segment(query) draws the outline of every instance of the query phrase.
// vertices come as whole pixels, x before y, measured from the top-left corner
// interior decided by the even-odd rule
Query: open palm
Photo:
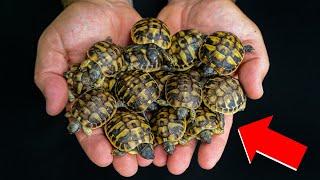
[[[253,99],[257,99],[261,97],[263,93],[262,82],[268,70],[269,64],[266,49],[260,32],[257,26],[247,17],[241,11],[231,0],[171,0],[167,6],[159,13],[158,18],[162,20],[168,25],[171,32],[174,33],[183,29],[196,29],[206,34],[210,34],[216,31],[228,31],[234,33],[242,40],[245,45],[249,44],[253,46],[255,50],[251,53],[247,53],[244,60],[238,70],[236,74],[245,90],[247,96]],[[186,145],[177,147],[173,155],[167,156],[159,146],[156,149],[155,159],[153,163],[157,166],[162,166],[166,165],[171,173],[176,174],[182,174],[188,167],[197,143],[193,141]],[[233,116],[226,116],[225,132],[221,135],[217,135],[212,138],[211,144],[202,144],[199,149],[198,156],[198,161],[201,167],[205,169],[212,169],[221,156],[227,141],[232,123]]]
[[[128,44],[130,29],[134,23],[142,17],[132,8],[126,0],[83,0],[74,2],[59,15],[46,29],[39,40],[35,73],[35,82],[46,98],[46,108],[49,115],[56,115],[61,112],[67,103],[67,85],[63,75],[70,65],[81,62],[84,58],[86,52],[95,42],[105,40],[109,35],[115,43],[123,46]],[[244,43],[252,45],[255,49],[252,53],[246,55],[243,63],[238,70],[237,74],[248,96],[253,99],[261,97],[263,93],[262,84],[263,79],[268,70],[269,65],[267,53],[259,30],[255,24],[251,21],[229,0],[171,0],[167,6],[161,11],[158,17],[167,23],[172,33],[185,29],[194,28],[208,34],[219,30],[231,31],[238,36]],[[99,166],[107,166],[112,163],[116,170],[123,176],[131,176],[135,174],[139,166],[146,166],[152,163],[152,160],[146,160],[138,155],[127,155],[120,157],[115,157],[111,155],[112,148],[101,129],[96,129],[91,136],[87,136],[81,131],[76,134],[77,139],[90,159]],[[188,167],[196,145],[196,141],[191,141],[187,146],[177,146],[174,155],[167,156],[161,147],[155,147],[155,158],[153,163],[158,166],[167,165],[170,172],[174,174],[182,174]],[[232,116],[226,117],[225,134],[213,137],[211,144],[202,144],[199,149],[198,158],[200,166],[206,169],[211,169],[219,159],[223,151],[227,141],[232,122]]]
[[[70,64],[78,63],[83,60],[86,52],[95,42],[105,40],[109,35],[117,45],[126,45],[129,41],[130,37],[129,35],[131,26],[142,17],[132,8],[126,0],[111,1],[101,0],[88,0],[86,1],[79,1],[72,4],[63,11],[47,28],[42,35],[39,41],[35,73],[35,82],[45,96],[46,100],[46,108],[49,115],[56,115],[62,111],[67,102],[67,85],[62,73],[68,70]],[[149,165],[152,161],[143,159],[139,156],[131,155],[127,155],[120,157],[113,157],[111,154],[112,148],[101,129],[93,130],[92,136],[87,136],[82,132],[76,133],[77,139],[88,156],[93,162],[99,166],[107,166],[112,163],[117,171],[124,176],[130,176],[136,173],[138,165],[143,166]]]

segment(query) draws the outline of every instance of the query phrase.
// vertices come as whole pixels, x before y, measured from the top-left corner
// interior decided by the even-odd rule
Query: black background
[[[262,1],[239,0],[238,5],[260,28],[264,36],[270,59],[271,66],[264,83],[265,94],[262,99],[248,102],[246,111],[236,115],[227,146],[221,159],[211,171],[202,170],[194,157],[187,171],[179,176],[170,175],[165,167],[159,168],[152,165],[146,168],[139,168],[138,173],[132,179],[162,178],[191,179],[272,179],[276,178],[291,179],[319,179],[319,169],[320,137],[319,133],[320,123],[318,115],[320,103],[320,78],[319,72],[320,58],[319,39],[320,7],[313,1],[278,1],[274,0]],[[0,173],[0,179],[76,179],[117,179],[121,178],[112,167],[100,168],[90,162],[74,137],[67,135],[65,128],[67,123],[62,114],[55,117],[48,116],[45,112],[45,102],[40,92],[33,83],[33,73],[36,54],[37,41],[45,27],[63,10],[59,1],[51,0],[20,2],[8,1],[1,1],[1,11],[5,14],[1,16],[1,84],[1,139],[1,168],[5,173]],[[237,131],[240,126],[270,115],[275,115],[270,128],[296,140],[308,146],[308,150],[297,172],[283,166],[260,155],[256,156],[251,165],[249,165],[239,137]],[[165,5],[167,1],[147,0],[134,0],[136,8],[143,16],[156,16],[159,10]]]

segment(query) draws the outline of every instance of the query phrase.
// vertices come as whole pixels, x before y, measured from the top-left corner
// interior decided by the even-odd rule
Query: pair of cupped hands
[[[130,30],[134,23],[142,18],[127,0],[78,0],[67,7],[45,30],[39,40],[35,72],[35,82],[45,96],[47,114],[56,115],[62,111],[67,103],[67,84],[62,74],[67,71],[70,65],[81,62],[84,58],[86,51],[96,42],[105,40],[108,36],[112,37],[113,42],[125,47],[130,41]],[[246,54],[244,59],[235,76],[239,79],[248,97],[252,99],[259,99],[263,94],[262,82],[269,68],[268,57],[261,33],[256,25],[230,0],[171,0],[159,13],[158,18],[167,24],[172,34],[180,30],[193,28],[207,34],[220,30],[232,32],[238,36],[244,44],[249,44],[254,47],[254,51]],[[81,131],[76,134],[77,139],[90,160],[100,167],[108,166],[112,163],[116,171],[123,176],[133,176],[137,171],[139,166],[144,167],[152,164],[161,167],[166,165],[170,172],[177,175],[182,173],[188,168],[197,143],[195,139],[186,145],[177,145],[174,154],[168,156],[160,145],[155,148],[155,160],[147,160],[138,155],[127,154],[120,157],[113,157],[111,153],[112,147],[105,136],[102,129],[96,129],[91,136],[87,136]],[[201,144],[198,153],[198,164],[205,169],[212,169],[220,158],[224,150],[232,124],[232,116],[225,116],[225,134],[213,136],[211,144]]]

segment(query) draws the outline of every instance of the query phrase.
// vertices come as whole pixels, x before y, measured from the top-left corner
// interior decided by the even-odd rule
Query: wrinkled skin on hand
[[[46,98],[46,108],[49,115],[56,115],[61,112],[66,105],[67,101],[67,85],[62,73],[68,70],[70,64],[78,63],[84,60],[86,52],[95,42],[105,40],[108,36],[112,37],[113,42],[122,46],[127,45],[130,40],[130,29],[135,22],[141,19],[140,15],[132,8],[126,0],[88,0],[71,3],[46,29],[41,36],[39,41],[35,71],[35,82]],[[81,131],[76,134],[78,141],[90,159],[92,161],[99,166],[107,166],[112,163],[115,169],[123,176],[131,176],[137,172],[138,165],[143,166],[149,165],[152,161],[144,159],[137,155],[127,155],[120,157],[114,157],[111,155],[112,147],[106,138],[102,129],[93,130],[92,136],[87,136]]]

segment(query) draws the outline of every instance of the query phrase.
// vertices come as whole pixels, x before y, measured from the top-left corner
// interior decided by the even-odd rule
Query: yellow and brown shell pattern
[[[172,77],[173,76],[175,75],[173,73],[168,71],[161,70],[159,71],[158,71],[151,73],[152,76],[157,83],[159,87],[160,91],[160,98],[165,99],[165,85],[168,79]]]
[[[218,31],[206,37],[204,42],[199,51],[199,57],[201,61],[214,69],[218,74],[223,75],[228,75],[236,71],[239,66],[244,58],[245,52],[249,52],[253,50],[253,47],[249,45],[244,46],[238,37],[230,32]]]
[[[123,152],[134,154],[140,153],[138,149],[140,145],[150,145],[151,155],[149,153],[149,157],[144,158],[151,158],[153,151],[153,146],[154,136],[151,131],[151,128],[148,122],[141,116],[133,112],[125,111],[118,111],[112,119],[108,121],[104,128],[105,133],[110,143],[118,150],[113,152],[114,155],[122,155],[116,153]]]
[[[66,113],[66,117],[70,118],[71,121],[75,121],[80,123],[81,127],[85,132],[86,134],[90,135],[91,129],[95,129],[101,127],[111,118],[112,118],[115,113],[117,108],[116,105],[116,100],[109,92],[101,90],[91,90],[86,92],[76,99],[71,106],[71,110]],[[74,133],[79,129],[75,129],[72,127],[68,126],[69,133]]]
[[[135,70],[131,71],[128,71],[122,74],[118,80],[115,89],[116,96],[120,101],[124,103],[126,107],[136,112],[143,112],[154,102],[159,98],[160,94],[160,90],[157,83],[150,74],[139,70]]]
[[[173,70],[180,71],[184,71],[189,69],[194,66],[196,59],[197,61],[198,53],[199,49],[203,43],[204,35],[204,34],[194,29],[190,29],[186,30],[182,30],[178,32],[172,36],[172,44],[168,52],[172,57],[173,58],[169,60],[171,61],[166,63],[170,69],[171,67]]]
[[[166,49],[170,48],[171,44],[171,39],[170,32],[166,24],[160,20],[155,18],[144,18],[135,23],[131,30],[131,35],[132,41],[136,44],[146,44],[153,43],[157,45],[162,49]]]
[[[179,107],[184,107],[190,109],[194,109],[198,108],[201,104],[202,100],[201,95],[201,91],[200,82],[188,74],[186,73],[179,73],[168,79],[166,83],[165,90],[166,100],[171,106],[176,108]]]
[[[162,67],[163,61],[162,49],[156,45],[154,44],[135,44],[137,45],[132,45],[126,48],[126,49],[123,54],[124,59],[127,64],[128,64],[128,68],[129,70],[136,69],[141,70],[145,72],[151,72],[158,71]]]
[[[120,47],[115,44],[111,42],[111,39],[108,39],[108,40],[95,43],[87,52],[87,60],[83,61],[81,64],[81,68],[84,68],[89,65],[92,61],[96,63],[100,66],[102,74],[107,77],[113,77],[117,75],[118,73],[126,68],[123,61],[122,51],[121,47]]]
[[[201,140],[202,142],[209,143],[211,142],[211,137],[214,135],[218,134],[222,134],[224,131],[224,127],[225,123],[223,114],[215,112],[213,112],[205,106],[201,105],[197,110],[196,108],[196,117],[193,121],[187,120],[187,129],[185,134],[183,138],[189,141],[194,138]]]
[[[151,121],[152,131],[154,133],[155,137],[155,143],[164,146],[164,150],[168,153],[171,154],[174,152],[175,146],[183,136],[186,130],[186,118],[180,119],[177,117],[175,109],[171,107],[162,107]]]
[[[239,111],[241,111],[245,109],[246,103],[246,96],[238,80],[230,76],[220,76],[222,77],[217,76],[219,77],[210,78],[205,84],[202,92],[202,96],[204,104],[211,110],[215,112],[217,112],[225,114],[233,114]]]
[[[64,73],[64,77],[66,78],[68,87],[68,96],[69,102],[72,102],[83,93],[92,89],[101,87],[104,82],[105,77],[101,74],[100,67],[95,63],[91,63],[85,68],[81,69],[78,64],[71,66],[70,70]]]

